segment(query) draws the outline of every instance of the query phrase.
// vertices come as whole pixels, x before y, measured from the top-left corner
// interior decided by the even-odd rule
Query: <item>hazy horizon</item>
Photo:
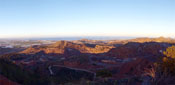
[[[127,40],[131,39],[144,38],[159,38],[163,37],[164,38],[168,38],[175,39],[174,37],[166,37],[162,36],[156,37],[143,37],[129,36],[69,36],[63,37],[64,36],[60,37],[33,37],[19,38],[0,38],[0,40],[55,40],[53,41],[62,40],[69,40],[67,41],[71,40],[69,41],[74,40],[80,40],[84,39],[93,40]]]
[[[174,38],[175,36],[174,31],[175,33],[175,10],[174,12],[175,6],[175,0],[0,0],[0,38],[29,38],[52,37],[58,37],[83,36],[81,37],[88,36],[107,36],[111,37],[115,36],[136,37],[157,37],[161,36]]]

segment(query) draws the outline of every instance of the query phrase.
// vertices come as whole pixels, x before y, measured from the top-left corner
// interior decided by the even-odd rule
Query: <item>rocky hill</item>
[[[77,50],[81,52],[82,53],[103,53],[107,52],[111,49],[115,47],[111,46],[109,46],[105,45],[107,46],[101,45],[95,45],[95,47],[88,46],[84,44],[78,44],[67,41],[59,41],[54,44],[41,46],[33,46],[21,52],[21,53],[34,54],[42,51],[46,53],[47,54],[64,54],[65,50],[71,51],[73,50]]]

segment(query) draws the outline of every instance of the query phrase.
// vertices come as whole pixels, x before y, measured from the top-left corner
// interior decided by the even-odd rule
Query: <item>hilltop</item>
[[[85,44],[79,44],[68,41],[59,41],[55,43],[50,45],[37,46],[33,46],[21,52],[22,53],[34,53],[32,54],[37,53],[42,51],[45,52],[47,54],[65,54],[63,53],[67,50],[69,51],[76,50],[82,53],[103,53],[107,52],[111,49],[115,47],[111,46],[103,45],[95,45],[95,44],[91,46],[89,46]]]

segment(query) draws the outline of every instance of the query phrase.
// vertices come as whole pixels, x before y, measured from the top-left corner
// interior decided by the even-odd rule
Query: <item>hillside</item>
[[[141,43],[131,42],[126,44],[125,44],[116,48],[111,49],[107,54],[109,55],[107,56],[110,56],[120,58],[124,58],[139,57],[149,57],[147,56],[151,57],[164,55],[161,53],[168,47],[172,45],[167,43],[161,43],[151,42]]]
[[[34,46],[27,49],[21,52],[22,53],[27,53],[34,54],[42,51],[46,53],[47,54],[64,54],[65,50],[68,49],[69,51],[73,50],[77,50],[81,52],[82,53],[103,53],[107,52],[111,49],[115,47],[111,46],[109,46],[105,45],[107,46],[99,45],[95,45],[95,47],[91,47],[84,44],[78,44],[67,41],[59,41],[54,44],[41,46]]]
[[[156,38],[150,38],[144,37],[142,38],[129,39],[125,40],[109,40],[108,44],[125,44],[131,42],[145,43],[146,42],[154,42],[167,43],[175,43],[175,39],[171,38],[160,37]]]
[[[25,49],[23,48],[1,48],[0,46],[0,55],[12,53],[19,52]]]

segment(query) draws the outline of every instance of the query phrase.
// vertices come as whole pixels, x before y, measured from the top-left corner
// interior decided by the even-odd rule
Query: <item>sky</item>
[[[0,38],[14,38],[37,37],[48,37],[83,36],[127,36],[148,37],[156,37],[160,36],[171,37],[175,37],[175,0],[0,0]]]

